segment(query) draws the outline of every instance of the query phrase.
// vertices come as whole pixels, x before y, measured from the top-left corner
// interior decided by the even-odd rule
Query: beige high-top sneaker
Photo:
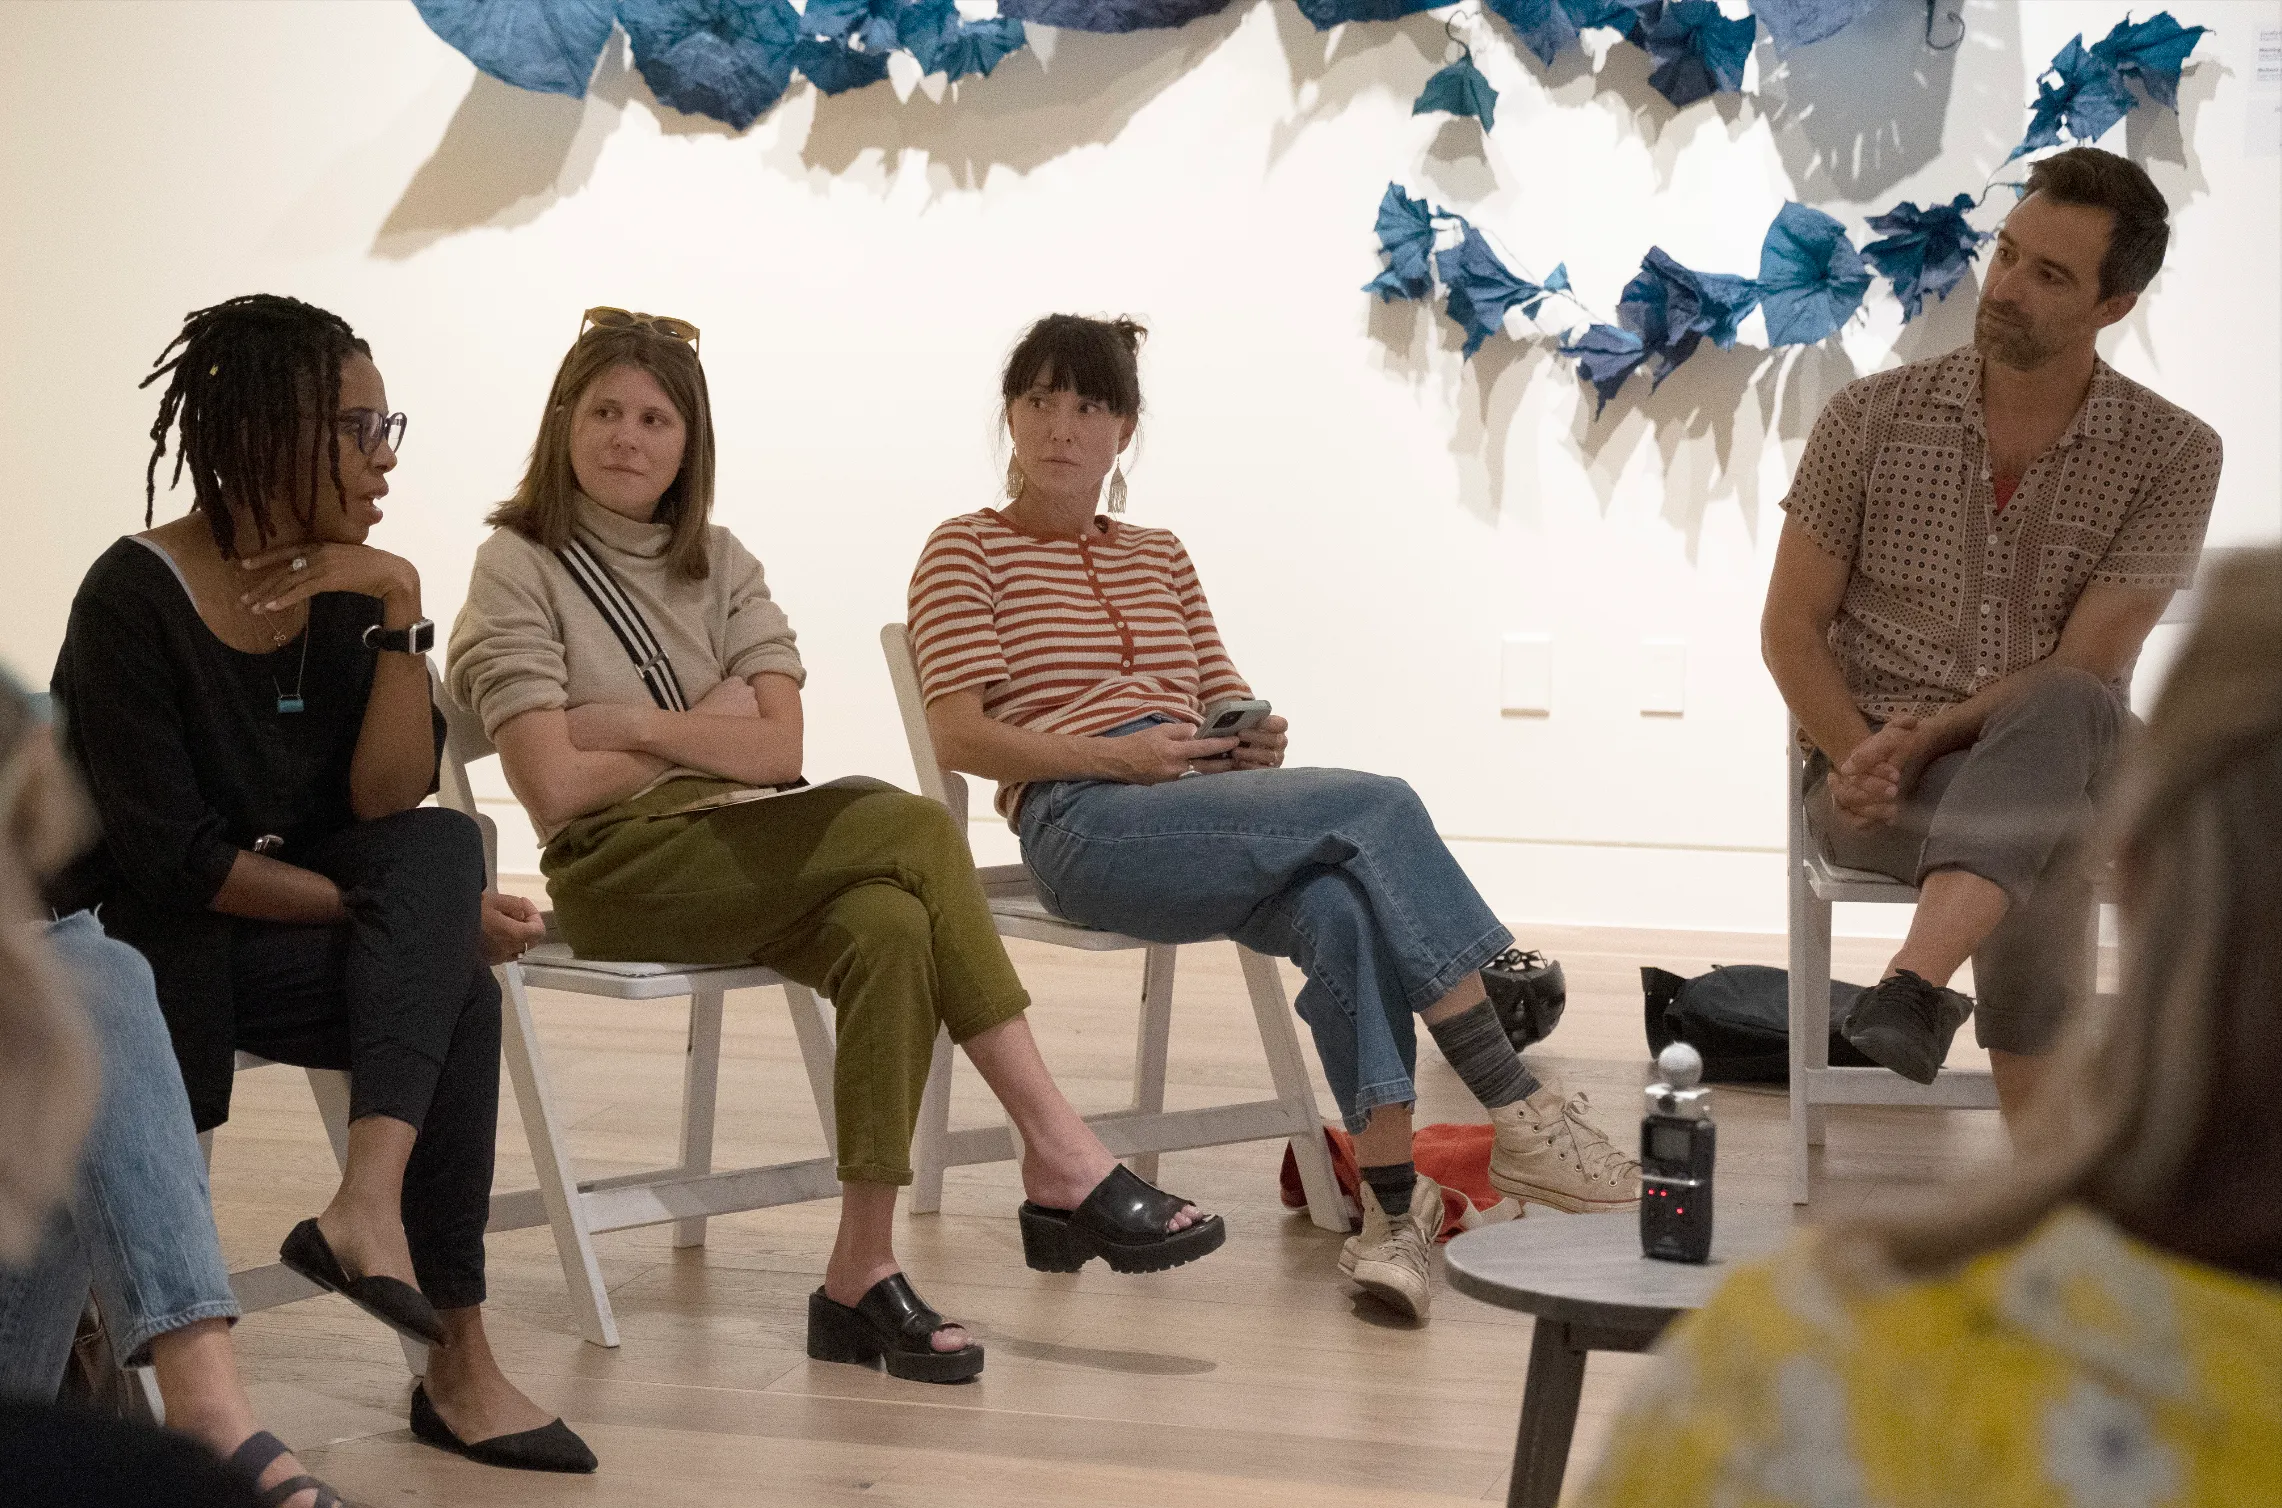
[[[1501,1192],[1573,1213],[1622,1212],[1639,1208],[1640,1166],[1585,1117],[1590,1104],[1583,1092],[1564,1097],[1549,1088],[1542,1088],[1524,1099],[1489,1111],[1495,1132],[1489,1168],[1490,1183]]]
[[[1362,1288],[1410,1319],[1427,1319],[1431,1297],[1431,1250],[1442,1229],[1444,1205],[1440,1185],[1422,1175],[1415,1180],[1409,1209],[1393,1216],[1382,1210],[1372,1187],[1365,1182],[1360,1189],[1364,1224],[1361,1232],[1348,1238],[1341,1253],[1339,1268]]]

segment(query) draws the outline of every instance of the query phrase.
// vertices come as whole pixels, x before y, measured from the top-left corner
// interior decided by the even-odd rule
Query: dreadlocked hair
[[[338,408],[342,363],[353,354],[370,357],[370,347],[338,315],[290,297],[255,293],[192,312],[139,387],[168,378],[150,434],[154,447],[146,469],[146,527],[155,515],[156,476],[171,429],[176,435],[172,488],[189,471],[196,501],[225,560],[238,553],[233,504],[244,508],[254,525],[256,551],[275,533],[271,501],[284,499],[304,528],[313,526],[321,471],[340,487],[338,427],[314,420]]]

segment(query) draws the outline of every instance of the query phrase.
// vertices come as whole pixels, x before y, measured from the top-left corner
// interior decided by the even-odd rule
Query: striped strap
[[[609,569],[576,538],[556,552],[569,574],[615,635],[659,708],[674,711],[688,711],[688,704],[668,657],[642,614]]]

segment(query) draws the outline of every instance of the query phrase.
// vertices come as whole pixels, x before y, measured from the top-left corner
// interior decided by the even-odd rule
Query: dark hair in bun
[[[1137,418],[1142,408],[1136,357],[1148,331],[1131,317],[1103,320],[1067,314],[1051,314],[1039,320],[1028,329],[1009,356],[1002,376],[1002,399],[1009,403],[1042,383],[1051,391],[1073,391],[1125,418]]]

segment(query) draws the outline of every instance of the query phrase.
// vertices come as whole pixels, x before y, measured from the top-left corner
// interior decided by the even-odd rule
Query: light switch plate
[[[1508,633],[1501,640],[1501,709],[1504,714],[1518,716],[1549,716],[1551,697],[1551,657],[1552,635],[1542,633]]]
[[[1638,664],[1638,693],[1641,715],[1683,717],[1685,710],[1686,665],[1686,641],[1675,638],[1649,638],[1641,642]]]

